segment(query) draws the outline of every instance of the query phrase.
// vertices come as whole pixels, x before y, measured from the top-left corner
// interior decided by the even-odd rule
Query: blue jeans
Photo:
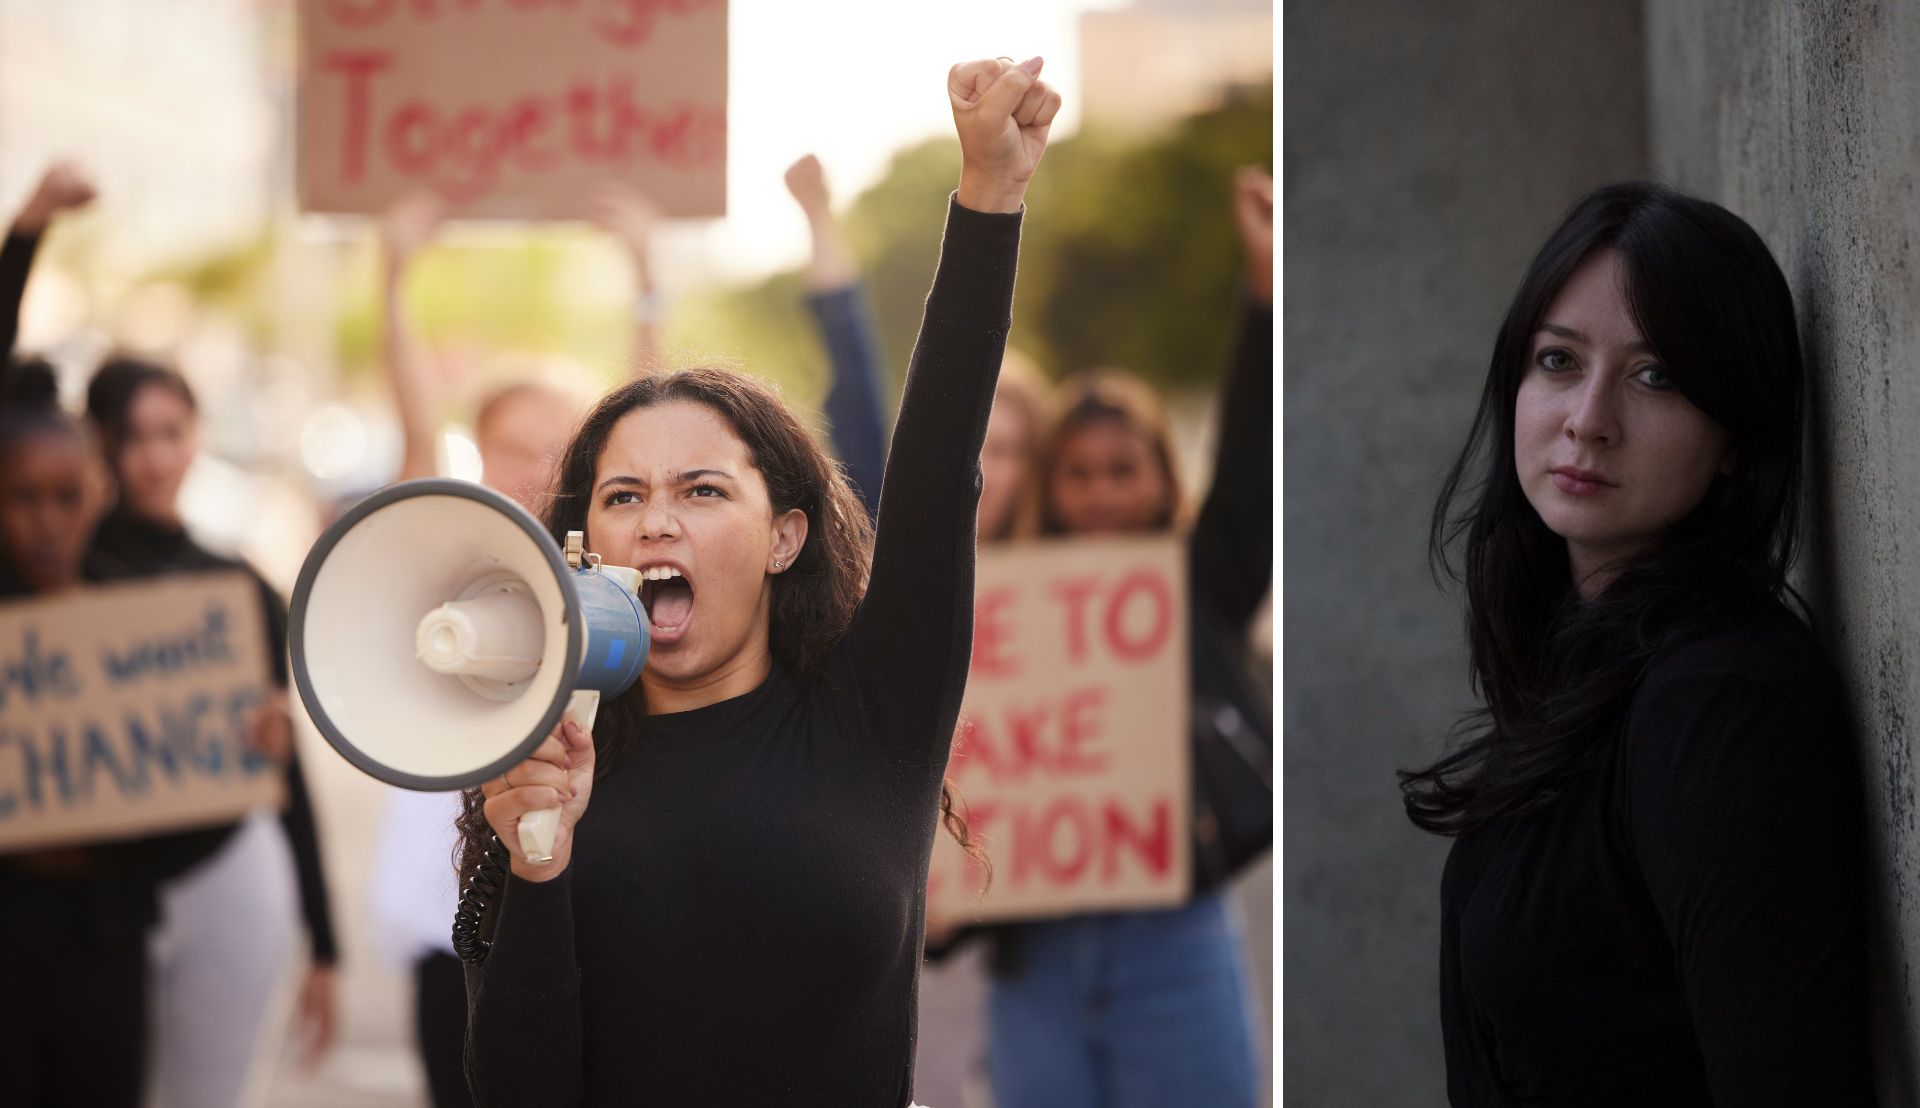
[[[1228,921],[1222,893],[1215,890],[1178,909],[1087,915],[1024,925],[1017,930],[1019,972],[992,978],[989,999],[989,1063],[996,1108],[1159,1108],[1187,1104],[1221,1108],[1252,1108],[1258,1096],[1258,1066],[1238,940]]]

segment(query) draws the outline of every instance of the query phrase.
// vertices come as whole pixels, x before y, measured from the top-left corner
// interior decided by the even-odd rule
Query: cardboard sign
[[[280,805],[283,776],[275,762],[244,747],[244,726],[270,690],[259,592],[245,573],[224,570],[88,588],[45,599],[0,603],[0,852],[131,837],[228,821],[255,807]]]
[[[984,843],[994,869],[991,889],[981,898],[982,875],[943,829],[937,834],[929,888],[928,918],[949,923],[1043,917],[1092,910],[1179,904],[1189,886],[1188,624],[1184,551],[1178,539],[1066,541],[979,551],[972,665],[949,774],[964,802],[971,829]]]
[[[632,181],[672,216],[720,216],[725,208],[727,80],[727,5],[725,0],[300,0],[301,63],[298,99],[298,185],[301,207],[307,211],[377,213],[412,187],[427,186],[446,198],[456,215],[524,219],[578,218],[586,215],[595,185],[612,178]]]

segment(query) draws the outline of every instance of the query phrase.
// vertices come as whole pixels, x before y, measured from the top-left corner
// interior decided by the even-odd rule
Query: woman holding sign
[[[135,1108],[142,1096],[148,1032],[148,936],[158,918],[158,884],[208,857],[226,836],[222,829],[0,854],[0,977],[6,981],[6,1003],[0,1005],[0,1075],[7,1103],[27,1106],[77,1104]],[[109,494],[110,482],[83,427],[57,407],[54,373],[44,361],[0,367],[0,552],[0,601],[58,595],[100,576],[85,560],[91,533]],[[4,691],[11,698],[35,686],[33,677],[9,667]],[[22,777],[11,764],[1,777],[10,794]],[[16,765],[21,756],[12,740],[6,755]]]
[[[472,870],[490,848],[489,829],[514,852],[484,959],[470,969],[469,1070],[480,1104],[767,1103],[903,1106],[912,1099],[915,996],[930,849],[970,651],[977,459],[1009,323],[1023,199],[1059,105],[1035,58],[1019,66],[989,60],[954,66],[947,83],[964,163],[893,442],[877,538],[847,480],[789,409],[753,378],[714,369],[651,377],[614,391],[589,416],[565,454],[549,526],[557,535],[577,528],[608,561],[654,571],[645,595],[653,625],[653,650],[635,690],[603,708],[597,738],[564,724],[532,758],[471,796],[464,857]],[[553,862],[534,866],[517,854],[517,822],[526,811],[563,806]]]
[[[1445,546],[1465,534],[1467,627],[1475,687],[1487,703],[1456,729],[1467,741],[1426,770],[1402,775],[1408,816],[1423,829],[1455,838],[1441,883],[1441,1018],[1453,1104],[1871,1105],[1866,1009],[1861,796],[1840,678],[1806,625],[1783,601],[1796,540],[1804,431],[1804,370],[1791,290],[1765,244],[1747,223],[1720,206],[1647,183],[1604,186],[1579,200],[1531,262],[1500,329],[1473,428],[1433,511],[1430,555],[1451,573]]]
[[[1258,1070],[1237,935],[1230,924],[1222,887],[1234,865],[1209,842],[1207,792],[1196,790],[1195,893],[1187,905],[1171,910],[1104,912],[993,928],[994,971],[988,1002],[989,1067],[998,1108],[1202,1103],[1212,1106],[1252,1105],[1258,1095]],[[1192,693],[1210,727],[1226,713],[1249,732],[1262,726],[1263,709],[1235,678],[1246,634],[1271,581],[1271,340],[1271,180],[1257,170],[1243,170],[1234,195],[1249,284],[1226,390],[1212,486],[1188,540]],[[1061,385],[1039,463],[1042,533],[1057,536],[1125,535],[1169,531],[1181,516],[1171,441],[1159,404],[1145,384],[1125,374],[1083,373]]]
[[[302,918],[308,927],[309,957],[294,1003],[311,1065],[331,1042],[335,1020],[334,969],[337,954],[313,808],[292,739],[285,700],[287,619],[285,602],[250,564],[207,551],[186,531],[179,508],[181,491],[198,450],[199,409],[193,392],[176,369],[120,356],[101,364],[88,384],[87,412],[117,489],[114,504],[95,532],[89,564],[118,578],[238,568],[252,578],[259,597],[277,696],[265,714],[286,765],[286,806],[283,812],[257,811],[231,826],[231,836],[213,857],[163,890],[163,919],[155,949],[155,1089],[166,1103],[225,1106],[257,1099],[284,1022],[285,976]]]

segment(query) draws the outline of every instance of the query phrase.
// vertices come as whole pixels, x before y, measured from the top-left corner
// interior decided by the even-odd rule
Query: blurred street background
[[[782,184],[782,169],[807,151],[819,155],[866,283],[893,409],[936,258],[945,203],[960,168],[942,78],[958,59],[1039,54],[1066,103],[1028,202],[1012,342],[1052,380],[1091,366],[1126,366],[1158,388],[1168,406],[1188,495],[1204,491],[1241,259],[1228,199],[1235,167],[1273,164],[1273,14],[1263,0],[977,0],[964,11],[884,0],[733,0],[729,7],[727,216],[667,223],[654,240],[668,364],[719,362],[771,378],[802,412],[820,412],[829,363],[802,302],[808,228]],[[381,366],[381,278],[373,219],[300,213],[296,201],[298,12],[293,1],[0,0],[0,208],[11,212],[52,159],[73,159],[97,186],[98,199],[45,236],[23,304],[18,347],[54,364],[68,410],[79,410],[87,377],[108,351],[129,351],[179,368],[198,396],[202,450],[180,495],[183,520],[205,546],[248,559],[285,596],[315,536],[341,507],[395,478],[402,440]],[[406,282],[405,306],[426,348],[444,464],[452,476],[479,478],[471,417],[476,398],[501,381],[533,374],[595,395],[629,375],[634,302],[629,258],[607,235],[585,224],[473,221],[452,223]],[[347,765],[301,719],[298,741],[315,803],[341,949],[339,1038],[315,1072],[304,1069],[291,1042],[276,1061],[267,1103],[289,1106],[427,1104],[413,1047],[412,978],[379,958],[368,901],[377,833],[391,790]],[[1266,1084],[1271,1089],[1273,875],[1264,861],[1235,886]],[[991,1100],[976,1076],[923,1071],[921,1101],[937,1108],[982,1108]],[[1260,672],[1271,675],[1272,618],[1263,615],[1254,634]],[[920,1027],[921,1040],[980,1034],[936,1020]]]

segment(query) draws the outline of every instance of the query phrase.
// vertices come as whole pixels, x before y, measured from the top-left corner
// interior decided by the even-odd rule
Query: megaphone
[[[353,765],[384,782],[415,790],[442,791],[466,788],[503,774],[527,758],[563,717],[591,731],[599,700],[625,692],[644,666],[650,645],[649,620],[639,597],[640,575],[632,568],[605,565],[583,549],[581,532],[570,532],[564,549],[516,502],[483,486],[459,480],[427,479],[396,483],[359,501],[326,530],[310,551],[297,580],[290,611],[291,672],[300,696],[322,736]],[[536,863],[551,860],[559,808],[523,816],[518,832],[524,855]]]

